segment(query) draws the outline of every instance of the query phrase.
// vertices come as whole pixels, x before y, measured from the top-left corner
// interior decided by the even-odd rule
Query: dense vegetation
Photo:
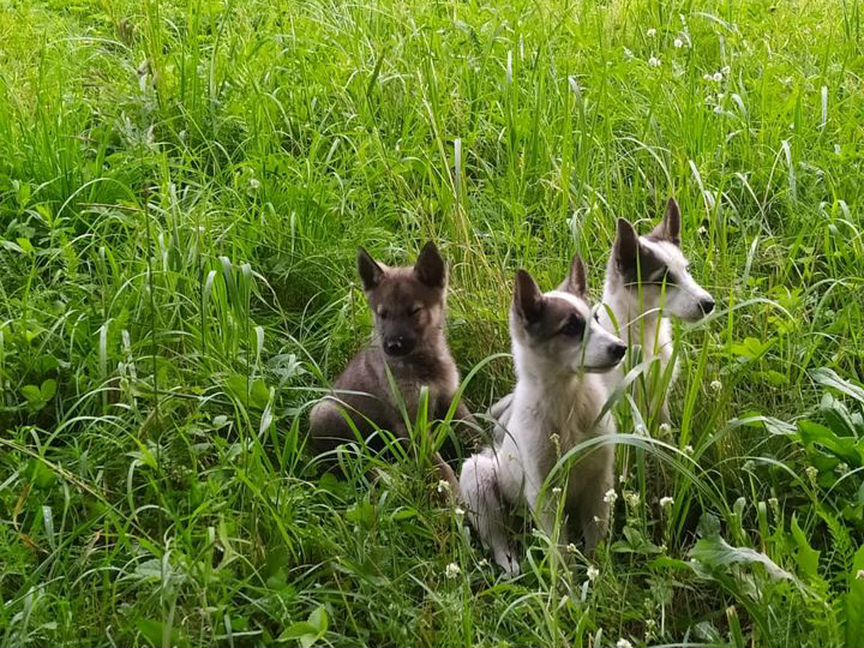
[[[0,5],[0,643],[4,646],[93,645],[487,645],[618,646],[662,644],[864,646],[864,389],[864,222],[864,46],[860,2],[525,1],[502,2],[395,0],[341,2],[33,0]],[[529,533],[524,576],[506,582],[438,491],[428,456],[387,464],[371,456],[346,464],[348,478],[322,477],[304,448],[307,411],[366,338],[372,324],[353,267],[358,243],[389,263],[409,262],[426,239],[435,239],[452,266],[449,337],[474,411],[481,411],[513,385],[506,320],[513,271],[525,266],[548,288],[562,280],[574,250],[585,257],[596,298],[619,215],[650,226],[671,194],[680,200],[692,272],[718,299],[718,313],[698,327],[677,327],[682,371],[672,393],[672,429],[643,413],[637,393],[618,399],[620,494],[613,533],[594,561],[548,549],[548,539]]]

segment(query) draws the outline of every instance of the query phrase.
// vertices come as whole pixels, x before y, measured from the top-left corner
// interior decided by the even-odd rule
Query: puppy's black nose
[[[615,344],[610,346],[609,351],[610,356],[616,360],[619,360],[623,358],[625,354],[627,349],[626,345],[622,344]]]
[[[701,311],[706,315],[710,313],[714,310],[715,306],[715,301],[710,298],[699,301]]]
[[[412,344],[402,336],[396,336],[385,340],[384,347],[385,351],[388,355],[399,356],[407,354],[411,350]]]

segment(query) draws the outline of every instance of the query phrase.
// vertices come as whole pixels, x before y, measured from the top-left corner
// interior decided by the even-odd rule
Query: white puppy
[[[517,383],[509,404],[506,428],[493,445],[468,459],[461,470],[460,487],[470,520],[484,543],[492,550],[496,562],[510,575],[517,575],[520,569],[506,532],[506,508],[526,503],[542,528],[551,538],[555,516],[555,498],[548,492],[541,497],[545,482],[560,456],[591,437],[615,433],[614,419],[607,413],[600,416],[608,393],[599,373],[611,371],[627,352],[623,342],[602,328],[593,316],[586,298],[585,270],[579,256],[574,259],[570,275],[559,290],[542,294],[531,276],[522,270],[517,274],[510,318],[510,328]],[[614,448],[608,443],[591,450],[573,464],[562,487],[569,523],[578,528],[590,553],[606,532],[610,508],[603,496],[613,485]]]

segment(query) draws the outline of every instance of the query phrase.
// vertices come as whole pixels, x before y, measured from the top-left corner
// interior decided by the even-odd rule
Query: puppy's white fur
[[[580,340],[574,340],[558,335],[541,339],[532,333],[515,302],[510,315],[511,338],[517,382],[508,411],[507,428],[494,445],[469,458],[463,466],[460,478],[460,490],[468,509],[469,518],[483,541],[491,550],[497,563],[511,576],[519,573],[520,568],[507,534],[506,516],[508,507],[527,504],[542,530],[552,537],[556,500],[549,488],[541,499],[544,483],[560,456],[592,436],[615,434],[614,419],[607,413],[600,417],[607,393],[601,374],[617,365],[624,352],[623,343],[595,322],[584,296],[584,271],[578,258],[574,262],[574,273],[581,272],[581,295],[560,291],[549,292],[542,296],[544,303],[560,301],[553,306],[570,308],[584,320],[587,332]],[[590,451],[572,466],[564,483],[565,510],[571,524],[580,528],[587,551],[592,551],[606,532],[610,508],[603,495],[613,486],[614,449],[609,443]],[[566,530],[562,529],[560,537],[566,543]]]

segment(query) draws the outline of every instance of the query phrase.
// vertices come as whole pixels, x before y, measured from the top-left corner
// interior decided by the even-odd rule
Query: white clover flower
[[[680,38],[676,38],[673,42],[673,44],[676,49],[680,49],[683,48],[684,44],[683,40]]]
[[[650,67],[657,68],[661,66],[661,60],[658,58],[653,56],[648,59],[648,64]]]
[[[626,503],[628,507],[633,508],[638,508],[640,501],[640,496],[638,492],[632,491],[624,491],[623,496]]]
[[[723,387],[722,382],[719,380],[715,379],[710,383],[710,387],[712,391],[717,392],[721,391]]]
[[[482,558],[482,559],[478,561],[477,566],[481,568],[484,568],[489,566],[489,562],[486,558]]]
[[[703,80],[708,81],[712,81],[713,79],[712,75],[707,73],[703,75]]]
[[[689,445],[686,445],[684,449],[684,453],[691,456],[694,454],[694,449],[692,445],[688,444]]]
[[[859,569],[856,574],[856,580],[864,580],[864,569]]]
[[[654,28],[649,28],[646,32],[646,36],[649,38],[653,38],[656,36],[657,32],[658,31]]]
[[[834,470],[837,474],[841,476],[845,475],[849,472],[849,468],[848,464],[844,462],[837,465]]]
[[[604,495],[603,500],[607,504],[614,505],[618,497],[618,496],[614,488],[609,488]]]
[[[718,71],[713,74],[711,78],[714,82],[721,82],[723,79],[723,75],[722,73]]]
[[[587,570],[586,574],[589,581],[594,582],[599,576],[600,572],[598,568],[592,565],[590,565]]]
[[[816,481],[818,477],[819,472],[817,468],[811,465],[805,468],[805,472],[808,478],[813,485],[816,485]]]
[[[571,542],[566,545],[566,551],[571,554],[575,554],[578,550],[575,544]]]
[[[715,106],[713,110],[715,114],[722,114],[723,110],[721,106],[717,105],[718,106]],[[714,384],[712,381],[712,388]],[[720,381],[716,381],[714,382],[718,382]]]
[[[662,437],[668,436],[671,432],[671,425],[665,422],[660,424],[658,431]]]
[[[624,50],[624,55],[626,59],[631,60],[635,58],[635,56],[631,49],[625,47]]]
[[[441,479],[438,483],[436,489],[438,493],[443,493],[447,492],[448,493],[450,492],[451,486],[448,481]]]
[[[728,66],[724,66],[721,70],[720,73],[725,76],[729,75],[731,71],[731,68],[727,65]]]
[[[621,473],[618,480],[620,484],[625,484],[628,478],[628,477],[626,473]]]
[[[623,638],[620,638],[616,644],[616,648],[633,648],[631,642]]]
[[[251,178],[249,181],[249,185],[250,189],[254,190],[258,190],[261,186],[261,185],[260,181],[255,178]]]
[[[446,566],[445,570],[445,574],[446,578],[451,579],[455,579],[459,577],[461,573],[461,569],[457,563],[451,562]]]
[[[666,509],[670,508],[674,503],[674,499],[670,496],[665,496],[660,499],[659,504],[662,509]]]

